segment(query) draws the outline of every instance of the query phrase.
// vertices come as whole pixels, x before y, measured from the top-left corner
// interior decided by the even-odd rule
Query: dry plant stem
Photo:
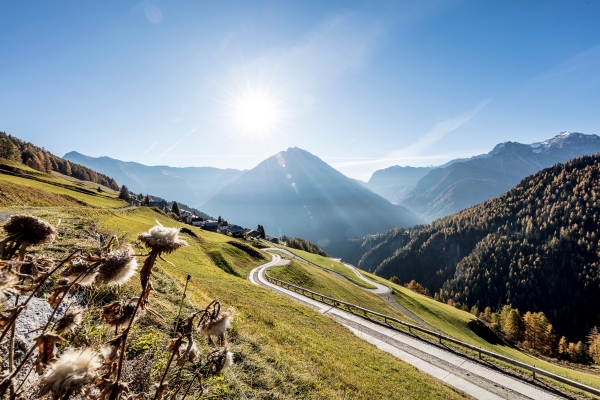
[[[60,306],[73,286],[79,281],[84,278],[89,274],[103,262],[99,261],[88,268],[89,269],[82,273],[71,283],[69,285],[56,306],[54,307],[53,311],[48,320],[42,331],[42,335],[46,331],[51,323],[53,318],[57,311]]]
[[[191,380],[184,393],[183,396],[182,400],[185,400],[190,390],[193,385],[194,381],[196,380],[199,375],[202,376],[200,372],[201,371],[198,371]],[[200,394],[201,396],[203,393],[203,387]]]
[[[3,384],[8,381],[12,381],[13,378],[18,374],[25,364],[25,362],[24,361],[19,364],[19,366],[1,382],[0,383],[0,387],[3,387],[0,391],[0,399],[5,395],[6,389]],[[31,355],[36,348],[35,344],[29,350],[27,354],[25,355],[24,360],[27,360]]]
[[[181,314],[182,309],[188,286],[188,284],[192,276],[188,274],[187,277],[186,282],[183,293],[181,299],[178,314],[176,320],[173,336],[175,336],[179,325],[179,321]]]
[[[1,343],[7,333],[12,327],[19,315],[23,309],[43,285],[49,277],[55,273],[59,269],[67,262],[72,259],[75,255],[82,252],[82,249],[76,250],[63,260],[53,269],[46,275],[42,278],[36,287],[22,305],[17,309],[16,314],[7,325],[4,330],[0,337],[0,341]]]
[[[170,397],[169,399],[171,400],[175,400],[177,395],[183,386],[184,382],[181,382],[177,388]]]
[[[178,346],[175,346],[171,354],[165,369],[165,371],[162,376],[157,388],[155,395],[153,399],[156,400],[158,397],[159,391],[162,386],[165,379],[167,375],[176,351],[178,351]]]
[[[135,316],[130,319],[127,327],[122,334],[124,338],[121,345],[119,359],[117,367],[117,373],[115,389],[110,395],[109,400],[116,400],[118,384],[122,373],[122,368],[124,360],[124,355],[129,332],[132,325],[134,321],[135,317],[143,299],[149,283],[149,275],[145,283],[142,287],[142,291],[138,299],[136,306],[132,315]],[[151,274],[151,270],[157,258],[158,254],[152,251],[149,256],[149,263],[148,267]]]
[[[14,366],[14,348],[15,334],[16,326],[14,323],[11,328],[11,331],[9,343],[9,373],[12,373]],[[15,298],[15,307],[17,307],[20,295],[16,295]]]
[[[29,369],[29,370],[25,376],[20,384],[15,391],[17,393],[18,393],[23,385],[24,385],[35,366],[36,365],[32,364]]]

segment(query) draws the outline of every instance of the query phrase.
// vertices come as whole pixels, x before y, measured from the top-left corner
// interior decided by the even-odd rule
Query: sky
[[[72,150],[94,157],[104,156],[151,165],[190,166],[249,169],[268,157],[295,145],[311,152],[350,177],[367,181],[374,171],[394,165],[409,166],[439,165],[451,160],[489,152],[497,142],[534,143],[567,131],[600,135],[600,1],[324,1],[97,1],[0,1],[0,130],[39,145],[60,156]]]

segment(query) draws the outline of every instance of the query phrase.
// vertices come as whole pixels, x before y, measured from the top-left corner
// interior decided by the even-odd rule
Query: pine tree
[[[129,200],[130,197],[130,193],[128,189],[125,185],[122,185],[121,190],[120,188],[119,198],[125,200]]]
[[[175,201],[174,200],[171,210],[172,212],[179,217],[181,217],[181,211],[179,206],[177,202]]]
[[[567,358],[568,356],[569,344],[566,337],[562,336],[558,344],[558,356],[561,358]]]
[[[0,158],[1,158],[13,161],[21,161],[21,156],[19,151],[15,145],[9,140],[5,138],[0,138]]]
[[[596,364],[600,364],[600,333],[599,329],[595,325],[591,330],[587,337],[588,349],[588,353],[590,357]]]
[[[142,203],[146,206],[149,206],[151,201],[152,201],[149,195],[146,195],[145,200],[144,198],[144,203]]]

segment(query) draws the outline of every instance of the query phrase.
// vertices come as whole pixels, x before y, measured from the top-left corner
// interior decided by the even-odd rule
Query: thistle
[[[60,275],[69,279],[73,281],[79,278],[76,283],[81,286],[88,286],[92,284],[96,280],[97,271],[90,271],[90,268],[94,265],[81,258],[77,258],[72,260],[68,268],[62,271]]]
[[[55,332],[59,334],[64,333],[74,333],[77,328],[81,325],[83,319],[83,315],[84,309],[77,307],[72,307],[56,322],[55,327]]]
[[[137,270],[138,264],[134,256],[134,252],[132,247],[128,245],[124,249],[114,251],[108,254],[104,261],[100,266],[94,282],[98,284],[115,285],[121,285],[131,278]]]
[[[53,399],[58,399],[65,395],[84,391],[92,385],[96,377],[95,372],[102,365],[97,353],[90,349],[77,350],[73,349],[68,349],[63,354],[49,369],[46,374],[42,377],[40,384],[40,396],[51,394]]]
[[[25,263],[20,266],[19,271],[20,275],[28,275],[34,281],[32,282],[37,282],[51,270],[55,266],[54,261],[46,257],[41,255],[37,255],[27,254],[25,257]]]
[[[133,301],[138,299],[133,299],[129,301],[119,301],[111,303],[103,308],[101,318],[105,319],[110,326],[114,326],[117,331],[120,327],[128,324],[130,325],[133,319],[134,319],[140,315],[139,309]]]
[[[34,246],[52,243],[57,234],[56,229],[46,222],[39,218],[27,215],[16,215],[9,218],[8,222],[4,225],[3,229],[8,235],[4,240],[0,242],[0,259],[4,259],[8,260],[12,258],[18,250],[19,254],[19,260],[23,261],[25,257],[25,252],[28,246]]]
[[[226,312],[220,312],[220,302],[213,302],[214,306],[213,311],[209,312],[208,310],[211,305],[208,306],[203,316],[199,322],[198,327],[204,336],[208,338],[209,342],[213,343],[212,337],[217,337],[221,345],[226,344],[226,332],[231,322],[233,312],[233,308],[229,308]]]
[[[221,373],[232,365],[233,365],[233,354],[228,350],[227,345],[211,353],[207,356],[207,360],[209,365],[209,372],[213,375],[217,375]]]
[[[153,227],[147,232],[139,234],[138,239],[148,248],[157,253],[170,253],[183,246],[188,246],[187,242],[178,237],[180,230],[179,228],[168,228],[163,226],[157,222],[157,225]]]

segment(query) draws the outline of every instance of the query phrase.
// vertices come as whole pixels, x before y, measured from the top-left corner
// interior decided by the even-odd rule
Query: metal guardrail
[[[537,375],[544,376],[567,385],[600,397],[600,390],[555,374],[525,363],[510,358],[469,344],[445,335],[400,320],[393,317],[378,313],[368,309],[349,303],[306,289],[272,277],[268,275],[265,270],[265,276],[268,281],[272,283],[326,304],[341,309],[346,308],[350,311],[354,310],[358,313],[362,313],[365,317],[372,316],[382,319],[391,328],[400,332],[404,332],[388,323],[393,322],[408,328],[409,332],[415,330],[437,338],[440,344],[444,341],[452,343],[478,353],[480,360],[483,355],[495,358],[504,362],[532,372],[534,380]]]

